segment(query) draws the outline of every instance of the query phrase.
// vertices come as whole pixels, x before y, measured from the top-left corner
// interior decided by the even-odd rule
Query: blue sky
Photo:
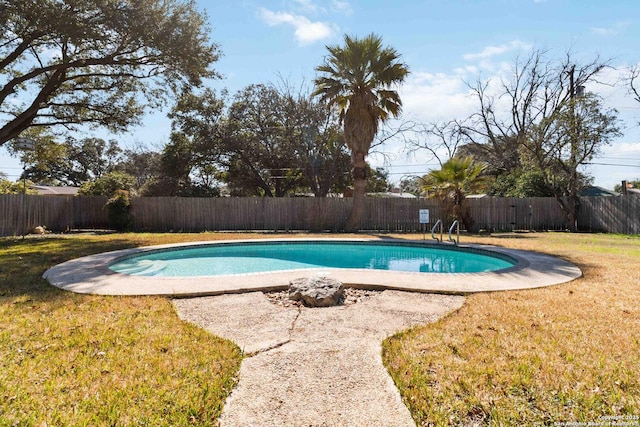
[[[463,81],[491,78],[496,81],[518,54],[525,55],[533,48],[545,48],[560,57],[570,48],[577,60],[591,61],[597,56],[611,60],[615,68],[606,71],[600,78],[605,83],[617,82],[629,66],[640,63],[640,3],[636,0],[512,0],[445,0],[423,1],[333,0],[213,1],[199,0],[199,5],[208,15],[214,41],[220,45],[222,55],[215,68],[224,77],[209,84],[216,89],[227,89],[233,93],[252,83],[278,82],[282,78],[295,86],[311,82],[315,75],[314,68],[322,62],[326,44],[340,44],[344,33],[361,36],[374,32],[382,36],[384,43],[396,48],[412,72],[401,92],[405,116],[421,122],[464,118],[474,111],[475,103]],[[595,184],[611,188],[622,179],[640,179],[640,103],[634,102],[622,85],[613,86],[594,84],[585,89],[603,96],[606,106],[619,109],[624,134],[594,162],[632,166],[592,165],[586,171],[595,175]],[[368,158],[372,164],[387,167],[394,181],[411,174],[423,174],[437,165],[424,154],[408,157],[401,143],[392,141],[380,149],[387,156],[373,155]],[[138,143],[159,147],[169,139],[170,123],[162,112],[147,116],[143,126],[121,135],[95,134],[104,138],[114,137],[125,147]],[[9,157],[4,149],[0,149],[0,169],[15,179],[21,170],[18,161]]]

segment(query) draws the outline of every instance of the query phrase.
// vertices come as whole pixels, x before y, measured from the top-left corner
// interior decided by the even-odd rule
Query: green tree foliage
[[[424,189],[430,198],[437,198],[443,201],[447,212],[451,212],[453,219],[459,220],[466,230],[473,230],[473,220],[468,212],[465,208],[465,199],[468,194],[472,194],[482,190],[486,184],[484,175],[482,175],[487,165],[477,163],[470,157],[459,158],[455,157],[445,162],[439,170],[432,170],[424,178]]]
[[[27,150],[20,150],[13,148],[12,152],[19,155],[22,162],[25,166],[24,176],[35,182],[50,185],[70,185],[79,186],[88,181],[100,177],[104,174],[113,170],[119,160],[122,151],[115,140],[105,141],[99,138],[85,138],[79,141],[69,137],[64,143],[58,143],[53,135],[42,132],[32,138],[35,143],[33,149]]]
[[[520,198],[533,197],[554,197],[558,194],[564,194],[568,184],[566,178],[550,170],[543,171],[534,166],[528,169],[517,168],[509,173],[503,173],[491,178],[488,184],[487,193],[493,196],[502,197],[516,197]],[[579,186],[581,188],[591,184],[591,178],[583,174],[578,174]]]
[[[399,61],[400,56],[394,48],[382,46],[382,40],[379,36],[372,34],[361,39],[345,35],[343,46],[337,45],[327,47],[329,53],[323,64],[317,67],[316,71],[320,74],[314,81],[316,88],[313,95],[318,97],[330,107],[338,109],[344,128],[344,137],[351,154],[353,168],[354,194],[352,209],[345,228],[349,231],[357,231],[364,209],[364,198],[366,190],[366,158],[381,123],[400,114],[402,105],[399,95],[393,88],[404,81],[409,72],[407,66]]]
[[[146,183],[142,190],[142,194],[146,196],[173,196],[188,197],[202,195],[203,190],[203,186],[194,181],[194,176],[201,166],[197,160],[199,156],[194,143],[185,133],[173,131],[170,137],[170,141],[163,149],[159,160],[159,172],[158,176],[151,179]],[[209,193],[214,194],[218,194],[217,187],[209,188]]]
[[[0,146],[31,127],[72,126],[84,124],[106,127],[113,131],[121,131],[138,122],[146,107],[160,107],[169,94],[186,85],[199,85],[202,78],[216,77],[210,66],[218,59],[218,47],[209,40],[205,16],[197,10],[194,0],[141,0],[133,1],[104,0],[0,0]]]
[[[296,165],[295,138],[296,126],[287,120],[290,112],[280,102],[280,98],[275,88],[262,85],[251,85],[236,95],[228,113],[228,120],[222,142],[226,152],[229,183],[236,184],[236,192],[254,191],[258,194],[273,197],[281,197],[289,193],[297,191],[302,185],[302,176]]]
[[[217,151],[212,141],[217,140],[220,134],[220,126],[225,105],[225,97],[218,97],[215,92],[207,88],[199,96],[188,90],[183,91],[169,117],[172,119],[172,131],[169,142],[162,150],[159,156],[157,175],[148,180],[141,191],[144,196],[155,196],[206,197],[220,195],[218,177],[220,173],[216,165],[218,156]]]
[[[29,149],[23,149],[14,141],[9,146],[9,152],[14,156],[18,156],[25,169],[24,170],[22,176],[40,184],[49,185],[55,185],[68,184],[65,172],[68,168],[69,161],[67,155],[67,151],[65,146],[57,141],[56,137],[43,129],[32,129],[24,135],[30,140],[34,142],[33,147]]]
[[[116,171],[114,172],[109,172],[94,180],[85,182],[81,187],[78,194],[83,195],[102,196],[113,197],[117,191],[123,190],[128,193],[134,190],[135,178],[128,174]]]
[[[144,188],[157,178],[160,174],[160,168],[161,156],[158,152],[142,147],[136,147],[136,148],[124,150],[120,160],[113,168],[117,171],[122,172],[135,177],[135,188],[137,192],[141,194],[144,192]]]
[[[37,191],[29,188],[32,183],[30,180],[25,183],[21,181],[15,182],[8,180],[5,176],[0,173],[0,194],[24,194],[26,186],[26,194],[37,195]]]
[[[79,185],[89,180],[102,177],[106,173],[113,171],[120,158],[122,151],[115,140],[106,141],[99,138],[85,138],[78,141],[71,139],[67,139],[65,146],[69,163],[69,169],[67,173],[67,181],[75,185]]]
[[[172,114],[174,132],[182,135],[183,156],[166,165],[180,170],[173,172],[164,167],[165,176],[181,176],[183,180],[198,175],[204,183],[205,172],[208,179],[223,181],[233,196],[259,196],[278,197],[311,190],[316,196],[323,197],[346,186],[345,172],[348,168],[349,159],[336,119],[320,105],[312,101],[302,93],[295,94],[288,88],[278,88],[273,85],[251,85],[235,94],[230,107],[225,108],[225,93],[220,97],[210,90],[205,90],[201,94],[187,93],[183,94]]]
[[[286,134],[293,152],[294,165],[301,172],[303,188],[305,192],[309,189],[317,197],[325,197],[330,193],[341,193],[350,184],[348,171],[350,166],[350,158],[346,147],[342,130],[338,122],[338,118],[335,111],[327,110],[324,105],[316,102],[305,93],[294,94],[290,88],[275,88],[279,94],[280,102],[286,112],[285,121],[291,129]]]
[[[388,172],[383,168],[379,167],[372,169],[368,163],[366,167],[367,171],[366,176],[367,174],[366,193],[384,193],[390,191],[391,186],[388,180],[389,176]]]
[[[399,185],[399,189],[403,192],[412,194],[418,197],[422,196],[424,193],[423,186],[423,182],[424,178],[422,177],[415,176],[411,177],[401,178]]]

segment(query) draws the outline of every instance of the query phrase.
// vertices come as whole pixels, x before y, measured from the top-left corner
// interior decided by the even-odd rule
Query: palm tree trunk
[[[359,152],[355,152],[352,156],[353,169],[352,171],[354,183],[353,201],[351,210],[345,227],[345,231],[350,232],[355,232],[359,230],[364,209],[366,182],[366,170],[365,153]]]

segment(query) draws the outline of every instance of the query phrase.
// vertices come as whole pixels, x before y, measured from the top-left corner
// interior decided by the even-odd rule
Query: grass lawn
[[[136,246],[194,239],[200,235],[149,235],[123,234],[22,240],[9,238],[0,239],[0,425],[48,426],[95,425],[146,425],[151,426],[212,425],[219,415],[227,395],[234,386],[242,355],[236,344],[215,337],[178,319],[169,300],[161,297],[104,297],[72,294],[50,286],[41,276],[48,267],[66,260],[94,253]]]
[[[470,423],[505,425],[551,424],[566,421],[597,421],[601,416],[618,415],[640,416],[640,237],[542,233],[487,237],[463,237],[463,242],[485,243],[558,255],[580,266],[586,276],[569,284],[538,290],[475,295],[468,298],[463,308],[440,322],[408,331],[384,341],[382,357],[419,425],[452,425]],[[210,233],[204,234],[140,234],[82,235],[28,239],[0,238],[0,425],[213,425],[235,381],[242,355],[238,347],[179,320],[169,300],[161,297],[102,297],[66,293],[50,286],[40,277],[47,268],[62,261],[94,253],[137,246],[183,241],[259,237],[251,234]],[[404,238],[422,238],[422,235],[400,235]]]
[[[568,284],[528,291],[480,294],[469,297],[459,311],[435,324],[413,329],[386,340],[383,345],[383,359],[418,425],[552,425],[565,422],[606,423],[611,421],[636,426],[640,423],[640,237],[553,233],[515,235],[504,238],[464,238],[464,242],[486,243],[514,248],[539,251],[558,256],[574,263],[582,269],[584,277]]]

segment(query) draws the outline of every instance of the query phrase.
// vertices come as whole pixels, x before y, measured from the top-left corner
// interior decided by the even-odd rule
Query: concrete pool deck
[[[155,276],[138,276],[116,273],[108,268],[116,260],[135,254],[159,249],[178,248],[188,246],[234,244],[253,242],[274,241],[269,239],[251,240],[227,240],[153,246],[102,253],[71,260],[48,269],[43,275],[52,285],[71,292],[104,295],[161,295],[175,297],[187,297],[281,290],[286,289],[290,281],[296,278],[320,274],[335,278],[347,286],[369,289],[384,289],[414,292],[464,295],[479,292],[531,289],[564,283],[581,277],[582,271],[575,265],[555,257],[539,253],[485,245],[463,245],[459,247],[493,252],[511,257],[519,262],[513,267],[493,272],[475,273],[421,273],[378,270],[324,268],[217,276],[163,277]],[[363,242],[380,241],[373,239],[277,239],[281,242],[294,241],[334,241]],[[433,246],[431,242],[402,240],[386,240],[386,242],[411,243]],[[443,248],[452,247],[446,244],[439,244]]]

